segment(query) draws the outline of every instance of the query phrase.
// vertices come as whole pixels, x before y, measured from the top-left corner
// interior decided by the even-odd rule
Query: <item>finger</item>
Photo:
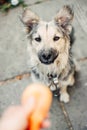
[[[28,101],[23,107],[26,117],[28,114],[28,117],[30,113],[31,115],[31,113],[35,108],[35,98],[31,97],[30,97]]]
[[[51,126],[51,124],[49,120],[47,118],[46,121],[45,119],[41,125],[42,128],[47,128]]]
[[[9,130],[13,130],[11,129],[15,130],[24,129],[27,127],[27,121],[22,107],[20,106],[15,106],[17,107],[13,106],[15,107],[11,106],[13,107],[9,107],[7,111],[5,111],[4,115],[2,117],[1,122],[1,126],[2,130],[6,130],[4,129]]]
[[[9,115],[13,115],[16,111],[20,111],[21,107],[22,106],[11,106],[9,107],[5,110],[3,114],[3,119],[5,117],[6,118],[7,116],[7,119]]]
[[[50,115],[49,112],[46,116],[46,117],[42,123],[41,126],[42,128],[46,128],[50,127],[51,124],[49,120]]]

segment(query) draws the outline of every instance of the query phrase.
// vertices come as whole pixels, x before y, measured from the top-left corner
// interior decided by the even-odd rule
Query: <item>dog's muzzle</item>
[[[38,53],[39,61],[40,59],[41,63],[48,64],[50,64],[54,62],[58,55],[58,52],[56,50],[52,49],[48,50],[43,50]]]

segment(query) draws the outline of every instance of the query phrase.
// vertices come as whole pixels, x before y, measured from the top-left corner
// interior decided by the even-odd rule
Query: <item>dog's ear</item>
[[[31,11],[30,9],[26,9],[23,11],[22,18],[21,19],[24,24],[26,25],[28,33],[31,31],[34,25],[38,24],[39,20],[39,16]]]
[[[74,12],[73,11],[70,7],[70,6],[67,5],[63,7],[56,15],[54,19],[57,24],[59,24],[69,35],[71,32],[72,28],[71,24],[74,16]]]

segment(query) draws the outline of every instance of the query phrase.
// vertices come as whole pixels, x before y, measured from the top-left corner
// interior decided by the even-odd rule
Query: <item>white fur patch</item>
[[[62,93],[60,96],[60,101],[65,102],[63,103],[68,103],[70,100],[69,94],[67,93]]]

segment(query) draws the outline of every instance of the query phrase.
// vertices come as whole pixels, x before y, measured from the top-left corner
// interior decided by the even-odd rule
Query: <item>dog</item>
[[[76,68],[74,63],[73,58],[71,54],[71,49],[72,47],[70,41],[71,41],[70,36],[70,35],[72,31],[72,23],[74,15],[74,11],[69,7],[71,6],[65,5],[57,13],[54,17],[54,19],[49,22],[46,22],[39,18],[39,16],[30,10],[29,9],[25,9],[22,15],[22,21],[26,27],[27,29],[27,34],[29,41],[28,45],[29,61],[29,66],[31,70],[31,76],[33,80],[33,82],[40,82],[45,84],[48,86],[50,86],[51,90],[54,90],[55,87],[58,87],[60,90],[60,101],[67,103],[70,101],[70,97],[67,91],[67,87],[69,86],[73,86],[75,81],[74,77],[75,69]]]

